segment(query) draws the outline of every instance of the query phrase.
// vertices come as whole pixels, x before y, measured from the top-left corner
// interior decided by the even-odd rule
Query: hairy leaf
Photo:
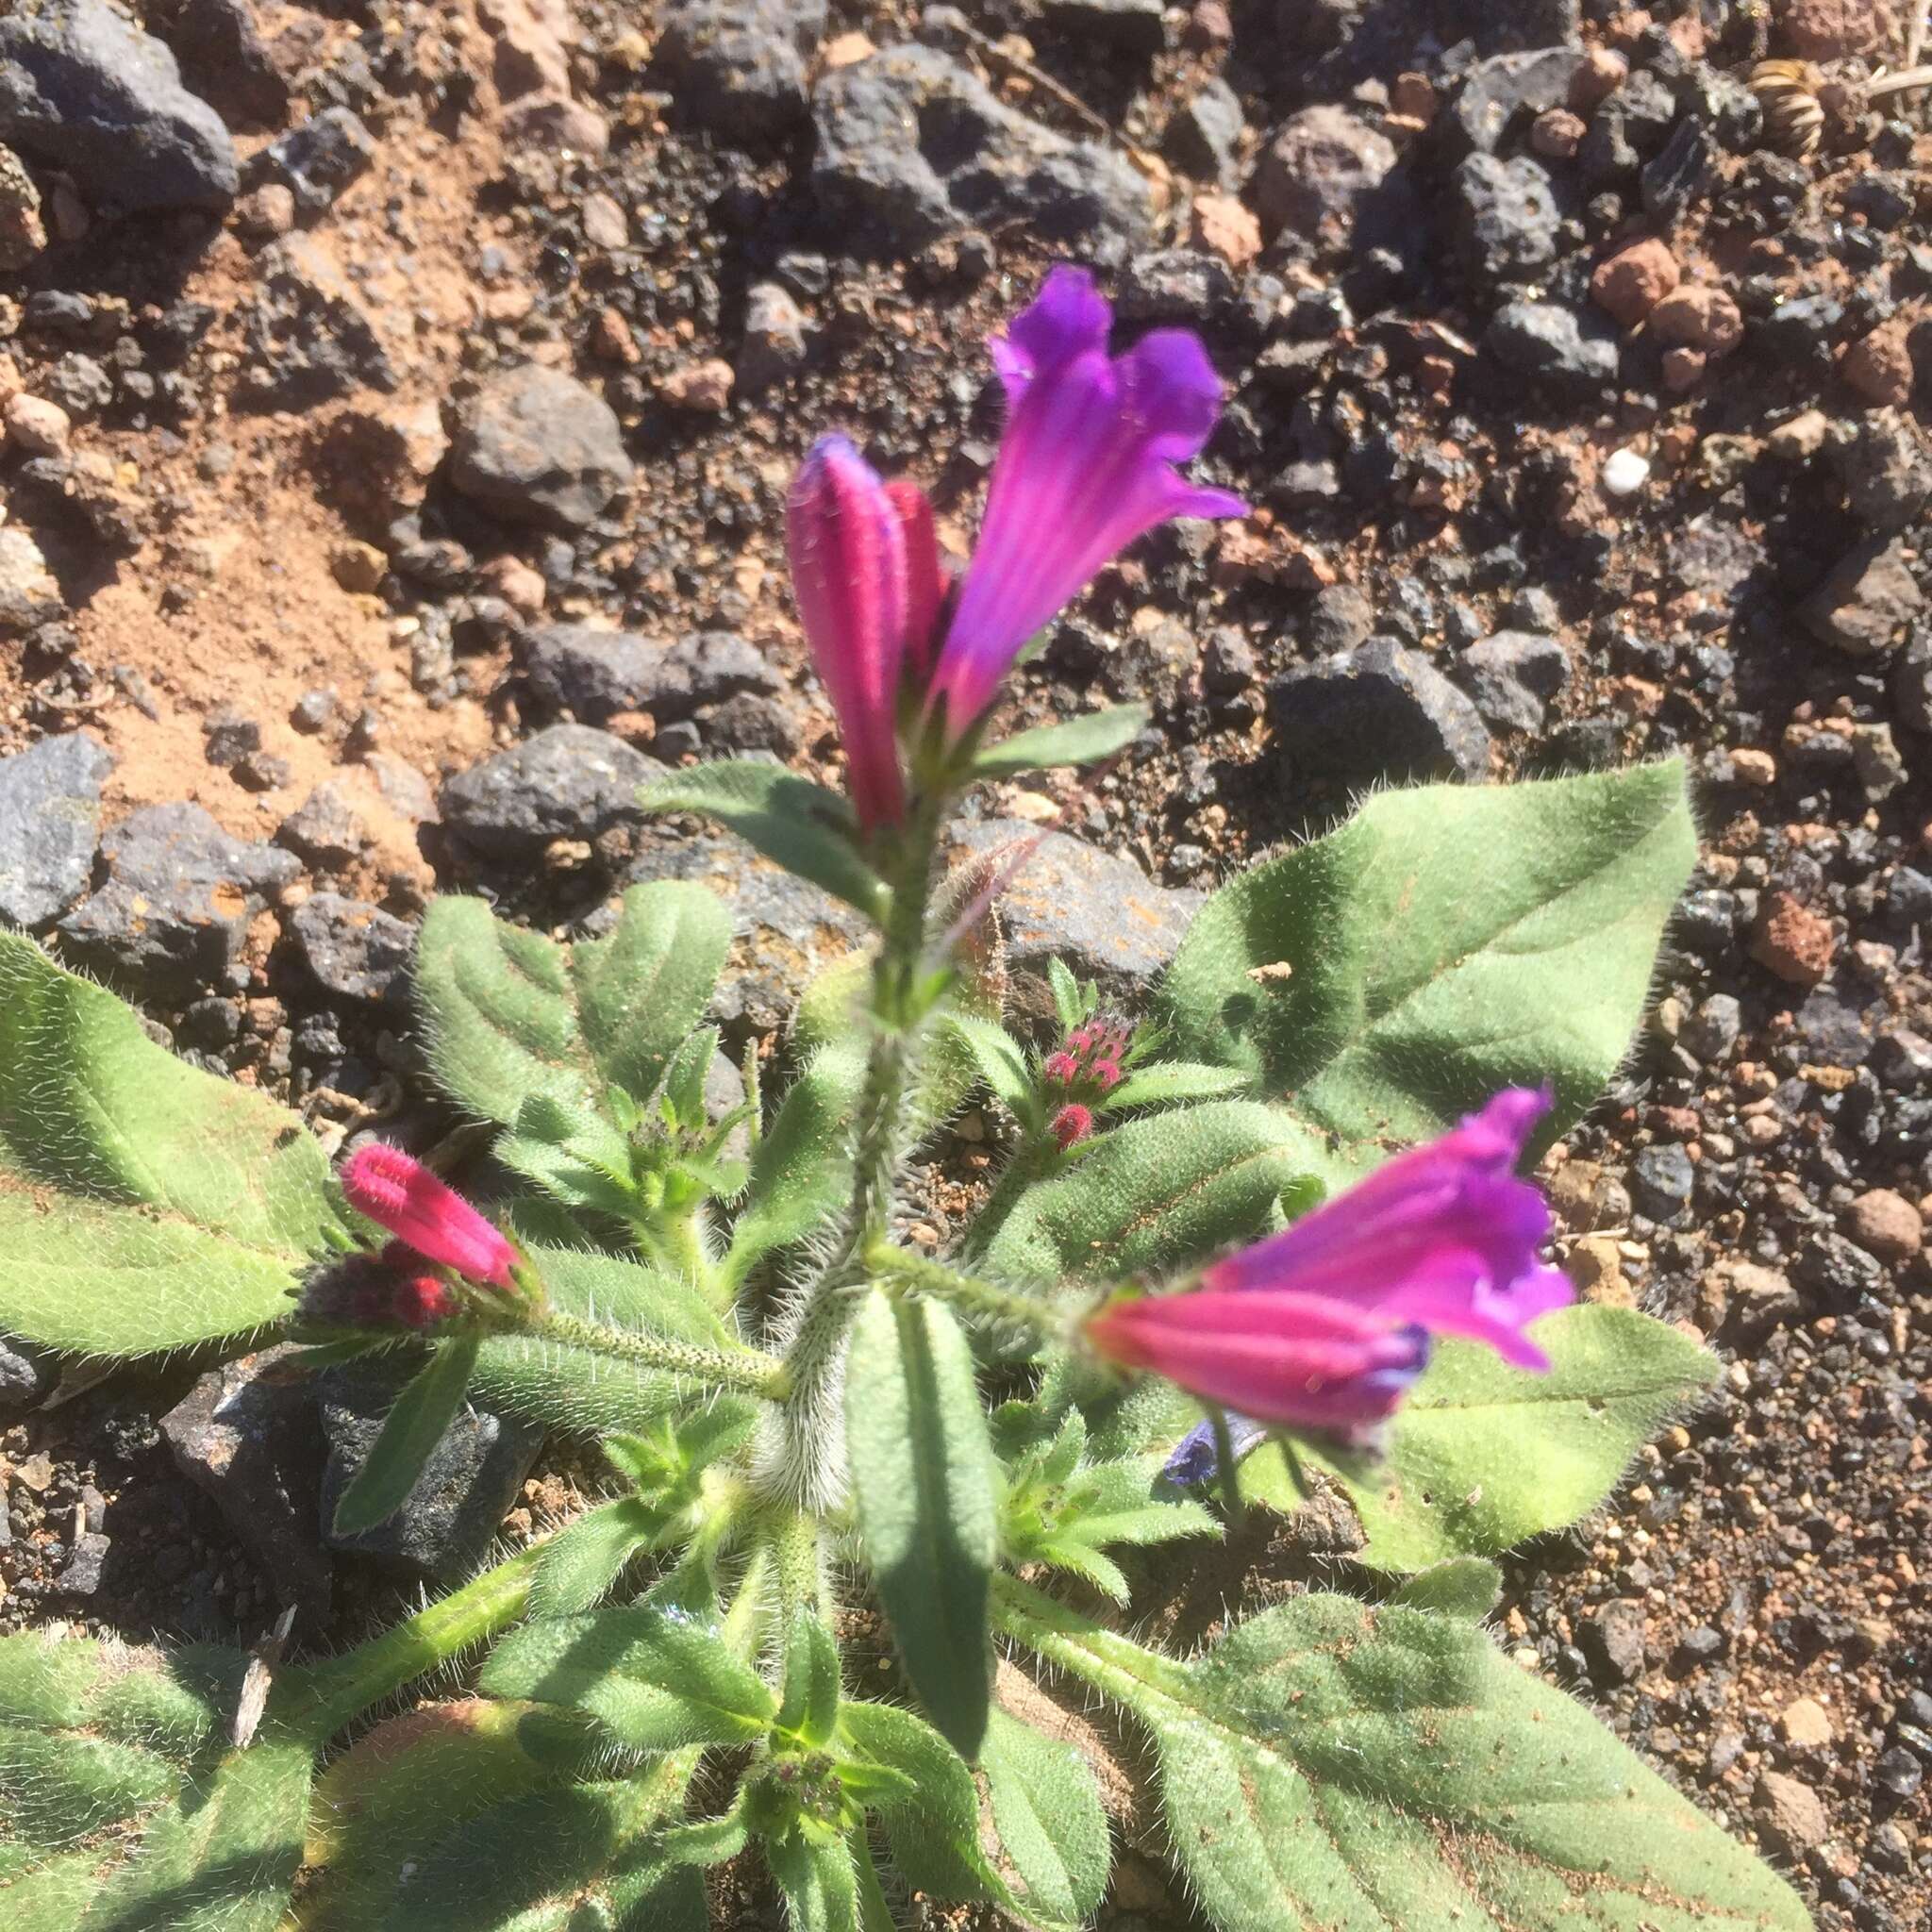
[[[948,1309],[930,1300],[889,1300],[875,1291],[869,1295],[854,1330],[846,1374],[846,1433],[855,1507],[865,1552],[908,1675],[928,1712],[953,1744],[969,1757],[976,1753],[986,1726],[990,1676],[985,1621],[986,1593],[996,1545],[996,1474],[968,1342]]]
[[[1223,1932],[1300,1932],[1314,1924],[1341,1932],[1808,1932],[1808,1916],[1784,1882],[1684,1801],[1585,1709],[1503,1658],[1469,1619],[1312,1592],[1247,1622],[1193,1664],[1159,1657],[1015,1585],[1004,1586],[1008,1627],[1047,1658],[1102,1689],[1144,1725],[1157,1750],[1170,1844],[1208,1915]]]
[[[834,1638],[811,1608],[801,1604],[794,1612],[787,1638],[782,1704],[774,1724],[777,1730],[792,1734],[813,1748],[824,1746],[833,1734],[842,1695],[840,1654]]]
[[[452,1422],[462,1407],[480,1347],[475,1338],[458,1337],[438,1342],[430,1359],[401,1391],[365,1460],[341,1496],[334,1514],[334,1531],[342,1537],[362,1534],[386,1521],[403,1507]]]
[[[1475,1557],[1451,1558],[1416,1574],[1398,1588],[1389,1599],[1391,1604],[1460,1617],[1479,1624],[1493,1612],[1501,1595],[1502,1576],[1493,1564]]]
[[[1311,1444],[1298,1444],[1296,1454],[1343,1483],[1370,1541],[1357,1560],[1392,1572],[1417,1571],[1460,1555],[1495,1555],[1538,1533],[1572,1524],[1607,1498],[1639,1449],[1667,1420],[1709,1389],[1721,1370],[1717,1359],[1665,1324],[1635,1310],[1580,1304],[1544,1317],[1534,1332],[1554,1364],[1547,1376],[1511,1368],[1477,1344],[1445,1340],[1390,1427],[1387,1461],[1371,1476],[1358,1475]],[[1243,1492],[1284,1508],[1303,1500],[1278,1447],[1263,1443],[1242,1464]]]
[[[1111,1865],[1110,1833],[1097,1785],[1084,1758],[1074,1746],[1049,1739],[996,1707],[992,1709],[981,1759],[995,1825],[1008,1858],[1023,1882],[1028,1901],[1052,1919],[1085,1922],[1101,1905]]]
[[[820,1837],[798,1827],[764,1840],[765,1860],[784,1898],[790,1932],[859,1932],[860,1895],[854,1843],[845,1837]]]
[[[1307,1122],[1366,1149],[1431,1138],[1507,1085],[1553,1086],[1557,1100],[1552,1137],[1591,1103],[1625,1051],[1647,994],[1658,938],[1697,856],[1682,763],[1499,787],[1428,786],[1375,795],[1341,828],[1234,879],[1202,908],[1165,978],[1162,996],[1176,1040],[1197,1058],[1242,1069]]]
[[[640,790],[639,802],[647,812],[690,811],[722,823],[772,860],[854,906],[874,920],[881,920],[888,896],[885,884],[858,854],[850,807],[843,797],[772,764],[747,759],[708,763],[676,772]]]
[[[1033,1072],[1024,1051],[999,1022],[969,1014],[949,1014],[945,1024],[966,1048],[977,1076],[983,1079],[993,1095],[1024,1124],[1035,1128],[1041,1120],[1043,1106]]]
[[[976,751],[972,762],[972,775],[978,779],[1010,776],[1027,771],[1083,765],[1104,759],[1126,748],[1146,730],[1152,716],[1151,708],[1144,704],[1129,704],[1088,713],[1058,724],[1028,728]]]
[[[1106,1098],[1109,1110],[1124,1110],[1142,1107],[1215,1099],[1240,1092],[1251,1084],[1248,1075],[1235,1069],[1191,1062],[1158,1061],[1132,1070]]]
[[[259,1092],[191,1068],[147,1039],[137,1013],[109,992],[56,966],[26,938],[0,932],[0,1329],[48,1347],[101,1356],[135,1356],[248,1334],[286,1315],[293,1281],[340,1219],[332,1199],[327,1158],[295,1115]]]
[[[660,1514],[638,1497],[625,1497],[590,1510],[542,1547],[531,1588],[531,1614],[541,1618],[573,1615],[592,1609],[610,1591],[634,1556],[649,1545],[663,1525]]]

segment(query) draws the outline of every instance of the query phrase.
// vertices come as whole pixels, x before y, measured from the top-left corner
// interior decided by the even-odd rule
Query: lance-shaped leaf
[[[947,1014],[944,1024],[967,1051],[974,1073],[1015,1118],[1036,1132],[1043,1120],[1044,1107],[1036,1074],[1024,1049],[998,1021],[964,1013]]]
[[[1306,1173],[1328,1168],[1326,1150],[1282,1109],[1254,1102],[1221,1101],[1137,1119],[1108,1130],[1073,1165],[1024,1190],[1011,1204],[985,1254],[987,1269],[1011,1278],[1049,1283],[1071,1279],[1098,1281],[1139,1271],[1175,1269],[1205,1260],[1217,1250],[1270,1229],[1282,1191]]]
[[[981,779],[1010,776],[1027,771],[1082,765],[1099,761],[1125,749],[1147,729],[1152,718],[1151,708],[1140,703],[1100,709],[1056,724],[1031,727],[977,750],[972,761],[972,776]]]
[[[1346,1489],[1369,1541],[1356,1560],[1392,1572],[1419,1571],[1455,1557],[1497,1555],[1533,1535],[1573,1524],[1607,1498],[1643,1442],[1711,1387],[1722,1368],[1715,1357],[1665,1324],[1635,1310],[1579,1304],[1546,1316],[1534,1332],[1554,1364],[1546,1376],[1511,1368],[1476,1344],[1444,1341],[1390,1427],[1387,1459],[1372,1472],[1356,1472],[1309,1444],[1297,1445],[1295,1456],[1324,1469]],[[1278,1444],[1262,1444],[1242,1464],[1243,1494],[1289,1509],[1305,1501]]]
[[[1241,1091],[1251,1084],[1248,1075],[1235,1069],[1194,1062],[1158,1061],[1134,1069],[1108,1094],[1106,1104],[1110,1111],[1127,1110],[1142,1107],[1218,1099]]]
[[[1554,1138],[1593,1100],[1625,1051],[1647,995],[1657,941],[1697,854],[1682,764],[1673,761],[1621,772],[1498,787],[1430,786],[1375,795],[1345,825],[1230,882],[1200,910],[1163,983],[1163,1000],[1177,1042],[1198,1058],[1243,1069],[1312,1124],[1367,1147],[1429,1139],[1505,1086],[1554,1086],[1557,1108],[1544,1132]]]
[[[771,860],[847,902],[874,920],[882,920],[889,892],[876,873],[860,858],[850,806],[843,797],[772,764],[746,759],[707,763],[677,772],[641,788],[638,801],[646,812],[693,811],[724,824]]]
[[[148,1039],[136,1013],[112,994],[55,966],[29,940],[0,932],[0,1329],[48,1347],[101,1356],[136,1356],[244,1335],[286,1315],[294,1279],[338,1223],[325,1155],[296,1116],[263,1094],[189,1067]]]
[[[1024,1884],[1025,1898],[1048,1917],[1080,1924],[1091,1917],[1101,1904],[1112,1862],[1109,1829],[1097,1784],[1084,1758],[1072,1745],[1049,1739],[994,1706],[981,1757],[995,1825],[1003,1847]]]
[[[812,1748],[823,1747],[833,1735],[842,1696],[841,1665],[837,1642],[811,1607],[802,1605],[794,1611],[787,1638],[781,1707],[774,1721],[774,1729],[792,1735]]]
[[[991,1685],[984,1607],[997,1538],[996,1471],[967,1341],[947,1308],[932,1300],[888,1299],[874,1291],[868,1297],[855,1326],[845,1378],[846,1437],[855,1507],[866,1557],[909,1677],[928,1713],[952,1743],[968,1757],[976,1754],[986,1724]]]
[[[1145,1727],[1156,1748],[1170,1845],[1208,1916],[1224,1932],[1301,1932],[1313,1924],[1342,1932],[1570,1932],[1581,1926],[1671,1932],[1808,1932],[1809,1918],[1784,1882],[1682,1799],[1584,1708],[1502,1657],[1471,1620],[1396,1606],[1375,1610],[1349,1597],[1313,1592],[1241,1624],[1198,1662],[1179,1663],[1090,1624],[1022,1586],[1003,1586],[1007,1627],[1046,1658],[1103,1690]]]
[[[357,1536],[384,1523],[403,1506],[463,1404],[480,1347],[475,1338],[457,1337],[439,1342],[430,1359],[401,1391],[365,1460],[342,1492],[334,1510],[334,1529],[339,1536]]]
[[[625,1497],[590,1510],[542,1547],[531,1588],[531,1613],[541,1619],[571,1615],[591,1610],[611,1591],[633,1557],[650,1545],[663,1526],[663,1515],[639,1497]]]
[[[570,1707],[596,1717],[622,1742],[644,1751],[673,1751],[688,1745],[747,1743],[764,1736],[778,1708],[770,1688],[714,1632],[675,1607],[648,1602],[532,1624],[502,1640],[482,1674],[481,1688],[491,1695]]]
[[[861,1903],[856,1846],[849,1837],[809,1833],[801,1825],[763,1840],[765,1861],[785,1901],[790,1932],[859,1932]]]

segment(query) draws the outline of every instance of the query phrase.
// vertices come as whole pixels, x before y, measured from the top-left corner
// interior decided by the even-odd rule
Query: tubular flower
[[[853,806],[864,830],[901,823],[906,793],[897,745],[897,711],[900,683],[915,613],[929,634],[943,589],[928,505],[913,485],[885,485],[846,437],[831,434],[816,442],[793,481],[788,507],[787,537],[794,591],[813,659],[835,709],[847,757]]]
[[[1428,1337],[1446,1333],[1482,1341],[1516,1366],[1545,1372],[1549,1359],[1525,1332],[1538,1317],[1574,1299],[1568,1279],[1538,1257],[1551,1223],[1542,1195],[1512,1172],[1533,1127],[1550,1104],[1543,1092],[1509,1089],[1439,1140],[1405,1154],[1284,1231],[1206,1270],[1191,1292],[1113,1305],[1088,1323],[1088,1334],[1101,1352],[1131,1365],[1157,1369],[1202,1396],[1260,1422],[1345,1431],[1365,1428],[1389,1414],[1425,1358]],[[1212,1468],[1212,1454],[1196,1430],[1169,1463],[1169,1474],[1187,1480]]]
[[[349,1203],[426,1261],[447,1268],[471,1280],[510,1290],[517,1253],[508,1240],[486,1218],[415,1159],[394,1147],[374,1141],[358,1150],[342,1171],[342,1185]]]
[[[1157,525],[1175,516],[1216,518],[1242,515],[1247,506],[1227,492],[1190,486],[1174,467],[1199,454],[1218,418],[1223,388],[1198,338],[1188,330],[1154,330],[1118,359],[1107,353],[1112,310],[1086,270],[1061,265],[1051,272],[1034,302],[990,345],[1010,411],[994,467],[980,541],[963,579],[930,689],[929,705],[944,703],[947,740],[956,744],[987,708],[996,684],[1033,635],[1118,553]]]

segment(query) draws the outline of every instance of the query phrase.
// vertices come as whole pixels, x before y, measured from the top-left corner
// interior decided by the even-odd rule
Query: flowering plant
[[[1393,791],[1209,898],[1143,1014],[1119,1013],[1056,963],[1053,1034],[1027,1039],[999,1008],[997,901],[1024,849],[942,878],[943,820],[981,778],[1111,756],[1146,726],[1137,708],[995,738],[998,684],[1034,633],[1118,551],[1165,517],[1236,515],[1240,504],[1182,475],[1214,425],[1220,386],[1192,336],[1160,331],[1112,356],[1108,308],[1086,275],[1061,269],[994,347],[1010,410],[976,555],[954,581],[923,497],[831,436],[804,459],[787,525],[799,610],[846,753],[844,796],[765,762],[694,766],[647,791],[650,809],[707,815],[872,920],[875,938],[852,1000],[820,992],[781,1093],[745,1056],[741,1097],[719,1104],[713,999],[732,934],[723,904],[686,883],[634,886],[607,934],[563,948],[460,897],[430,908],[415,972],[425,1058],[443,1101],[472,1123],[429,1159],[366,1142],[340,1169],[281,1107],[171,1059],[110,994],[0,938],[0,1329],[99,1358],[287,1337],[316,1374],[361,1357],[398,1371],[400,1392],[334,1519],[359,1530],[404,1506],[446,1429],[474,1398],[598,1446],[607,1499],[375,1640],[334,1659],[123,1653],[74,1638],[0,1640],[0,1717],[35,1801],[0,1825],[0,1902],[26,1928],[703,1928],[707,1869],[755,1851],[802,1932],[884,1932],[920,1892],[1047,1927],[1090,1922],[1107,1889],[1115,1826],[1164,1858],[1219,1932],[1300,1927],[1800,1927],[1796,1897],[1574,1703],[1497,1653],[1485,1632],[1506,1549],[1599,1506],[1651,1432],[1707,1386],[1716,1365],[1693,1341],[1633,1309],[1574,1304],[1526,1161],[1588,1107],[1626,1049],[1695,841],[1675,766],[1499,788]],[[1308,1589],[1243,1617],[1190,1657],[1126,1634],[1174,1608],[1169,1544],[1195,1570],[1248,1510],[1297,1521],[1315,1506],[1348,1522],[1355,1594]],[[902,1199],[908,1157],[976,1086],[996,1103],[1007,1158],[961,1234],[936,1246]],[[1091,1764],[1123,1732],[1144,1802],[1110,1821]],[[404,1686],[462,1659],[469,1693],[382,1715]]]

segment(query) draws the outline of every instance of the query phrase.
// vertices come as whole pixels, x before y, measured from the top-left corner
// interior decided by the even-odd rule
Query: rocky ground
[[[731,1042],[777,1046],[791,991],[856,936],[846,916],[716,841],[643,828],[629,801],[639,777],[701,753],[764,751],[824,774],[838,753],[783,591],[782,492],[804,444],[835,424],[933,489],[950,541],[965,547],[999,422],[981,339],[1060,257],[1099,264],[1129,328],[1181,322],[1205,334],[1234,398],[1202,468],[1257,506],[1244,524],[1172,528],[1104,575],[1018,682],[1018,718],[1145,696],[1158,723],[1115,776],[997,788],[981,815],[1056,828],[1009,908],[1019,966],[1058,950],[1131,999],[1171,951],[1202,888],[1403,773],[1484,781],[1682,750],[1696,768],[1707,853],[1669,946],[1655,1020],[1623,1079],[1549,1174],[1583,1289],[1695,1324],[1730,1364],[1719,1396],[1651,1451],[1613,1511],[1513,1564],[1505,1641],[1592,1701],[1668,1774],[1796,1874],[1827,1927],[1907,1932],[1932,1897],[1932,1489],[1925,1439],[1932,1369],[1932,1014],[1924,945],[1932,927],[1931,151],[1921,94],[1883,87],[1924,43],[1902,0],[1668,0],[1646,14],[1591,0],[986,0],[961,7],[808,0],[150,1],[140,25],[103,0],[16,0],[0,17],[0,913],[130,994],[179,1051],[297,1101],[324,1133],[432,1138],[407,1025],[411,923],[433,890],[475,889],[554,930],[593,930],[628,880],[702,875],[735,902],[744,974],[720,1015]],[[0,1627],[47,1621],[251,1641],[293,1600],[313,1637],[341,1639],[408,1592],[575,1507],[577,1473],[515,1426],[480,1417],[424,1506],[372,1547],[318,1543],[317,1504],[368,1435],[371,1393],[342,1382],[320,1405],[262,1364],[92,1378],[0,1347]],[[930,1215],[998,1154],[976,1115],[938,1156]],[[1180,1923],[1148,1865],[1122,1880],[1119,1924]],[[105,74],[115,78],[110,126],[68,118]],[[1334,1566],[1307,1543],[1272,1552],[1277,1574]]]

